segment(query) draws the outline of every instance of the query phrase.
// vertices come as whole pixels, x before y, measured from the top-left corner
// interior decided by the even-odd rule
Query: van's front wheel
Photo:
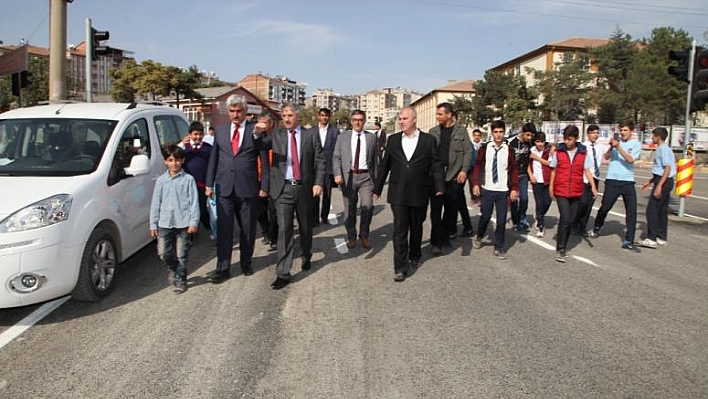
[[[93,231],[87,243],[82,256],[79,274],[77,283],[71,295],[75,299],[80,301],[95,302],[107,296],[112,289],[116,271],[117,261],[117,254],[115,240],[105,231],[99,227]]]

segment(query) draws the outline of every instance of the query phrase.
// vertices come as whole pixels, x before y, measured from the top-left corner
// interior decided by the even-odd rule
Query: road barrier
[[[687,158],[683,159],[679,159],[677,162],[676,189],[676,195],[683,197],[688,196],[692,194],[693,177],[694,169],[694,160],[691,158]]]

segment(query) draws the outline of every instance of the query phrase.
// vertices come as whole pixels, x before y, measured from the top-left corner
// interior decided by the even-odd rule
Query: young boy
[[[598,196],[591,170],[593,166],[591,159],[587,155],[587,149],[583,144],[577,143],[580,131],[576,126],[570,125],[563,130],[563,138],[564,142],[558,145],[550,162],[551,171],[549,191],[552,199],[556,200],[560,214],[560,218],[556,237],[557,239],[556,249],[558,253],[556,260],[562,263],[567,262],[567,243],[570,235],[571,223],[576,220],[585,186],[584,175],[590,183],[593,197]]]
[[[499,259],[505,259],[505,229],[508,206],[508,200],[514,202],[518,200],[518,167],[513,151],[504,139],[505,129],[505,123],[501,120],[496,120],[491,123],[492,141],[482,144],[478,152],[473,173],[473,194],[481,198],[481,213],[477,233],[473,238],[473,247],[477,249],[481,248],[481,240],[485,234],[494,209],[496,208],[496,227],[494,235],[494,255]]]
[[[178,145],[185,150],[184,171],[192,176],[196,182],[199,197],[200,219],[204,228],[210,229],[211,225],[207,208],[207,198],[205,194],[205,187],[206,177],[209,159],[212,151],[212,146],[204,141],[204,127],[201,122],[195,121],[190,124],[189,129],[189,135]]]
[[[551,204],[549,189],[551,171],[549,158],[552,154],[552,146],[546,142],[546,137],[544,132],[539,132],[533,137],[534,145],[531,149],[529,157],[528,176],[532,186],[535,204],[535,228],[537,237],[543,237],[545,232],[545,216],[549,209]]]
[[[177,145],[170,145],[163,152],[167,171],[159,177],[154,188],[150,211],[149,227],[151,236],[157,239],[157,248],[158,256],[167,264],[169,276],[167,280],[174,283],[174,292],[181,293],[186,292],[187,262],[189,235],[197,233],[199,220],[199,209],[197,188],[194,178],[181,169],[185,159],[185,151]]]
[[[646,192],[653,183],[653,187],[646,207],[647,229],[647,237],[639,244],[648,248],[656,248],[658,244],[665,245],[667,238],[669,197],[674,185],[674,178],[676,174],[676,166],[675,157],[670,147],[665,143],[668,133],[665,128],[660,127],[653,129],[652,136],[653,143],[657,145],[654,155],[652,171],[653,176],[641,187],[642,192]]]

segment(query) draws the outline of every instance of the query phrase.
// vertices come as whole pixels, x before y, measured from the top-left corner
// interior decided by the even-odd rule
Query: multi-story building
[[[68,79],[67,84],[67,98],[71,99],[86,100],[86,49],[85,42],[82,42],[76,46],[69,45],[66,52],[67,70]],[[108,95],[112,86],[112,79],[110,73],[111,69],[120,67],[121,63],[127,59],[132,59],[132,52],[111,47],[112,50],[110,54],[99,56],[99,60],[92,62],[92,93],[96,95]],[[48,48],[28,45],[28,57],[36,57],[49,58],[50,52]],[[0,47],[0,55],[8,51],[12,51],[20,46],[10,46]]]
[[[455,96],[465,96],[471,98],[475,96],[475,80],[466,80],[458,82],[454,80],[450,80],[447,85],[441,87],[433,90],[427,93],[410,104],[416,111],[417,115],[417,126],[423,131],[427,131],[437,124],[435,116],[437,105],[444,102],[453,102]]]
[[[327,108],[334,112],[338,111],[341,107],[341,103],[342,95],[333,91],[332,89],[316,89],[310,98],[311,105],[318,109],[323,108]]]
[[[305,100],[307,84],[294,81],[286,77],[279,75],[273,77],[259,73],[260,74],[249,74],[236,84],[243,87],[263,99],[274,103],[280,105],[284,103],[294,103],[301,106],[305,106]]]
[[[587,55],[590,48],[606,45],[610,41],[606,39],[590,38],[578,37],[573,37],[546,44],[536,49],[491,68],[492,71],[516,75],[525,77],[528,86],[535,86],[534,71],[548,71],[554,69],[557,63],[561,63],[566,54],[571,54],[574,56]],[[591,70],[595,70],[595,66],[591,64]]]
[[[396,88],[384,88],[363,93],[357,96],[357,102],[356,106],[366,112],[367,120],[366,124],[367,128],[373,127],[374,121],[379,121],[384,124],[396,116],[399,109],[410,104],[417,99],[420,98],[420,94],[398,87]]]

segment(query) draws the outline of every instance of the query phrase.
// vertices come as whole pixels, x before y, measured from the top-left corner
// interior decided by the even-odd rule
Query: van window
[[[107,142],[116,125],[117,121],[58,118],[30,118],[26,119],[16,119],[0,120],[0,174],[18,176],[70,176],[90,173],[96,169]]]
[[[151,159],[151,145],[149,137],[148,122],[143,118],[134,121],[127,126],[123,132],[116,153],[115,159],[120,168],[128,167],[133,156],[139,154],[147,154]]]
[[[179,143],[186,135],[187,126],[186,125],[184,131],[180,131],[175,120],[180,118],[174,118],[170,115],[154,116],[154,122],[159,142],[161,148],[165,148],[169,145]]]

